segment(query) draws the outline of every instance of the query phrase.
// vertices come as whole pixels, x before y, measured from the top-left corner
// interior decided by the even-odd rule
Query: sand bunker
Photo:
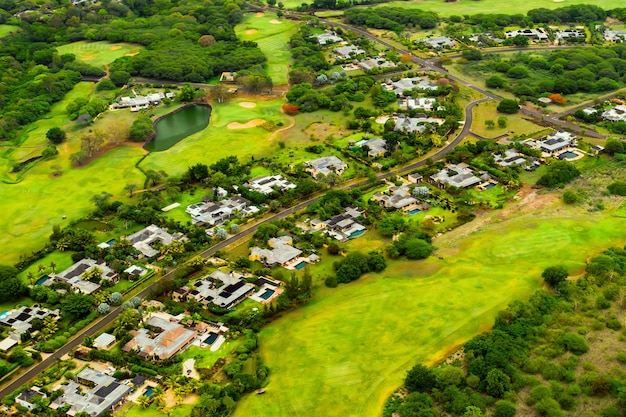
[[[249,29],[245,31],[245,34],[248,35],[254,34],[258,32],[258,30],[256,29]]]
[[[138,52],[132,52],[134,53],[129,53],[125,54],[125,56],[129,56],[131,57],[136,55],[140,53]]]
[[[377,118],[376,117],[375,122],[378,124],[385,124],[389,118],[390,117],[385,116],[381,116]]]
[[[257,12],[255,15],[255,17],[263,17],[264,15],[264,13],[262,12]]]
[[[115,45],[113,47],[112,45],[109,49],[112,51],[119,50],[123,47],[119,45]]]
[[[267,122],[263,119],[254,119],[246,123],[242,124],[243,123],[233,122],[229,123],[227,126],[228,129],[243,129],[256,127],[261,125]]]
[[[94,56],[96,55],[90,54],[86,54],[88,55],[82,55],[80,59],[83,60],[90,60],[96,57]]]
[[[273,19],[268,22],[271,24],[282,24],[282,22],[276,19]]]
[[[252,102],[243,102],[239,103],[240,106],[246,108],[254,108],[256,107],[256,103]]]
[[[563,2],[563,0],[554,0],[552,1],[558,3]]]

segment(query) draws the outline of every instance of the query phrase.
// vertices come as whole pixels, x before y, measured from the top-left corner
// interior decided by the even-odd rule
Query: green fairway
[[[288,46],[290,38],[296,31],[297,24],[293,21],[286,19],[278,19],[276,15],[272,13],[266,13],[262,15],[250,14],[246,14],[242,23],[236,26],[235,30],[239,39],[244,40],[257,42],[258,46],[267,58],[268,75],[270,75],[275,86],[278,85],[287,84],[287,74],[292,61],[290,52]]]
[[[0,24],[0,38],[2,38],[12,33],[14,33],[18,31],[20,27],[12,25]]]
[[[236,155],[242,160],[247,162],[251,156],[258,157],[270,155],[279,151],[278,139],[271,139],[272,134],[259,126],[253,127],[234,129],[227,127],[232,123],[238,123],[242,124],[259,119],[268,121],[288,123],[287,117],[280,113],[280,107],[284,102],[283,98],[269,101],[255,101],[255,107],[251,108],[242,107],[239,103],[250,103],[245,100],[238,100],[214,105],[209,126],[203,130],[188,137],[166,151],[151,153],[142,164],[143,169],[151,169],[164,170],[171,175],[181,174],[190,166],[199,162],[210,165],[220,159],[232,155]]]
[[[565,264],[573,275],[580,273],[587,257],[608,246],[624,244],[623,228],[626,220],[598,213],[588,214],[582,209],[576,212],[560,205],[555,209],[543,210],[541,214],[514,215],[510,221],[498,222],[499,211],[490,220],[479,219],[436,240],[437,257],[417,262],[395,261],[380,275],[371,274],[354,283],[334,289],[321,288],[311,303],[286,315],[262,330],[260,334],[261,356],[272,371],[271,381],[264,396],[249,395],[239,404],[235,416],[379,416],[385,399],[400,384],[406,371],[418,361],[432,363],[492,324],[495,314],[512,300],[525,298],[541,286],[540,273],[546,267],[559,262]]]
[[[87,41],[81,41],[57,47],[57,50],[60,55],[65,54],[73,54],[79,59],[97,67],[102,67],[111,63],[118,58],[135,54],[141,51],[143,47],[139,45],[124,43],[111,43],[104,41],[89,42]]]

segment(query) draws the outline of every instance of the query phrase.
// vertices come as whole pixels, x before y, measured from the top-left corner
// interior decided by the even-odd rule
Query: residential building
[[[148,270],[144,268],[137,265],[131,265],[131,266],[124,270],[123,272],[127,274],[131,277],[131,280],[144,276],[148,271]]]
[[[612,42],[622,42],[626,41],[626,31],[620,30],[615,30],[607,28],[602,25],[597,25],[594,27],[598,30],[602,31],[603,37],[605,41]]]
[[[324,45],[334,43],[342,42],[343,40],[341,37],[337,36],[337,34],[333,31],[326,31],[325,33],[312,35],[311,38],[316,38],[317,42],[321,45]]]
[[[622,121],[626,121],[626,105],[618,105],[603,112],[601,115],[603,119],[613,122]]]
[[[190,289],[186,297],[189,301],[193,299],[201,304],[206,308],[210,303],[212,303],[222,308],[229,309],[233,307],[242,301],[254,292],[254,286],[243,281],[243,275],[232,271],[228,273],[217,270],[206,277],[195,282],[192,289]]]
[[[589,116],[592,115],[599,113],[597,112],[599,111],[594,108],[588,107],[589,108],[584,108],[582,111],[584,114]],[[626,107],[624,110],[626,111]]]
[[[130,331],[133,337],[122,349],[125,353],[132,350],[136,351],[142,358],[150,360],[163,360],[171,357],[188,347],[195,338],[196,334],[194,330],[188,329],[176,321],[170,321],[156,314],[151,314],[147,320],[144,320],[145,327],[135,330]]]
[[[109,349],[114,345],[116,341],[116,337],[113,335],[105,332],[105,333],[100,334],[97,338],[93,340],[93,347],[96,349],[108,350]]]
[[[453,48],[458,44],[454,40],[448,37],[444,36],[440,36],[436,37],[428,38],[416,40],[415,43],[422,43],[428,47],[434,49],[449,49]]]
[[[548,97],[541,97],[536,100],[539,102],[547,105],[552,103],[552,99],[551,99]]]
[[[28,332],[31,328],[33,319],[42,320],[49,316],[53,317],[56,321],[60,316],[60,310],[57,309],[53,310],[34,306],[30,307],[23,306],[6,314],[3,314],[0,319],[0,323],[11,328],[10,336],[16,340],[20,341],[20,334]]]
[[[295,189],[297,186],[286,179],[281,175],[273,175],[271,176],[265,176],[257,178],[248,182],[244,186],[250,189],[261,193],[267,195],[271,194],[274,190],[285,191],[291,189]]]
[[[478,43],[480,45],[486,45],[490,41],[494,43],[500,44],[504,42],[504,40],[500,38],[495,37],[492,32],[488,32],[486,33],[482,33],[474,34],[469,37],[470,42]]]
[[[568,132],[563,131],[559,131],[551,135],[546,136],[544,140],[537,143],[538,146],[541,151],[550,155],[563,150],[570,147],[574,145],[575,135]]]
[[[370,58],[364,59],[359,61],[356,65],[365,71],[371,70],[375,68],[391,68],[396,67],[396,64],[391,61],[389,61],[384,58]]]
[[[555,36],[557,40],[578,39],[585,39],[586,37],[584,30],[576,29],[566,29],[562,30],[559,30],[555,31]]]
[[[249,259],[252,261],[261,261],[266,267],[275,268],[279,266],[288,267],[302,254],[301,250],[292,246],[293,242],[291,236],[280,236],[282,237],[273,238],[268,241],[269,249],[254,247],[250,249],[250,254]]]
[[[56,399],[50,404],[50,408],[57,409],[70,405],[66,413],[69,416],[73,416],[79,413],[83,412],[95,417],[99,416],[106,411],[110,411],[124,401],[126,397],[133,389],[129,386],[118,382],[116,378],[97,371],[88,367],[82,370],[76,377],[75,381],[72,381],[59,387],[64,393]]]
[[[38,407],[37,401],[38,399],[47,398],[46,394],[40,391],[39,387],[33,386],[32,388],[28,388],[23,391],[15,398],[15,402],[31,411]]]
[[[387,144],[385,140],[381,138],[377,137],[370,139],[364,139],[359,141],[355,143],[355,146],[362,147],[366,146],[368,149],[368,155],[370,158],[383,157],[387,151]]]
[[[312,227],[323,230],[330,236],[339,241],[343,242],[356,237],[360,236],[367,231],[366,227],[357,222],[357,218],[364,215],[363,211],[355,207],[350,206],[344,209],[344,213],[333,217],[325,221],[315,219],[310,223]]]
[[[441,124],[445,121],[443,119],[426,117],[411,117],[401,116],[396,119],[394,130],[401,132],[408,133],[412,133],[416,132],[421,133],[425,132],[430,125],[431,127],[435,124]]]
[[[423,177],[421,174],[417,173],[412,173],[414,174],[408,174],[407,179],[410,183],[415,184],[422,182],[423,178]]]
[[[209,201],[190,205],[186,208],[186,212],[191,215],[193,224],[205,224],[211,226],[215,226],[220,224],[229,219],[234,213],[242,213],[249,203],[249,201],[239,196],[234,196],[227,199],[214,202]]]
[[[514,148],[511,148],[506,150],[503,154],[494,154],[493,156],[495,161],[498,165],[503,167],[518,166],[527,163],[526,158]]]
[[[378,203],[387,210],[399,210],[407,212],[409,211],[418,209],[422,211],[426,210],[430,207],[426,204],[421,204],[411,193],[411,187],[408,185],[403,185],[401,186],[393,186],[388,188],[387,193],[376,193],[372,196],[372,200]]]
[[[438,88],[438,86],[432,83],[429,79],[420,77],[412,77],[410,78],[403,78],[399,80],[395,81],[391,80],[387,80],[382,86],[385,90],[389,91],[393,91],[397,97],[403,97],[405,91],[410,91],[414,89],[420,90],[431,91],[436,91]]]
[[[129,108],[133,111],[138,111],[147,108],[151,105],[159,105],[164,98],[173,98],[176,96],[172,93],[165,93],[167,94],[161,92],[157,93],[153,93],[146,96],[135,95],[134,97],[121,97],[117,103],[113,103],[111,107],[114,109],[118,109]]]
[[[185,241],[188,239],[181,233],[170,234],[165,230],[155,225],[151,225],[137,232],[126,237],[133,247],[140,252],[144,257],[149,258],[157,255],[161,252],[151,246],[154,244],[168,245],[175,241]]]
[[[450,164],[440,171],[429,178],[429,182],[430,182],[440,188],[443,188],[448,185],[460,188],[468,188],[481,183],[481,179],[474,175],[473,171],[469,169],[468,165],[464,163],[458,164]]]
[[[421,98],[410,98],[406,99],[406,110],[420,109],[426,111],[431,111],[435,110],[435,106],[437,103],[437,98],[419,97]]]
[[[335,155],[331,155],[329,156],[321,157],[317,159],[310,161],[305,162],[306,167],[308,172],[315,178],[317,178],[319,174],[326,176],[330,174],[331,172],[340,175],[347,169],[348,165]]]
[[[364,50],[359,48],[354,45],[344,45],[346,46],[341,46],[333,49],[333,51],[337,56],[338,59],[349,59],[366,53]]]
[[[60,282],[64,282],[68,284],[75,290],[85,294],[91,294],[96,292],[101,288],[100,283],[88,281],[82,278],[85,274],[89,273],[97,268],[100,272],[100,277],[97,281],[105,280],[113,284],[119,282],[119,275],[110,268],[108,266],[105,261],[99,261],[89,258],[84,258],[58,274],[51,274],[53,280]]]
[[[517,36],[524,36],[530,39],[535,39],[541,41],[545,41],[549,39],[548,35],[542,27],[538,29],[522,29],[509,31],[505,32],[506,38],[513,38]]]

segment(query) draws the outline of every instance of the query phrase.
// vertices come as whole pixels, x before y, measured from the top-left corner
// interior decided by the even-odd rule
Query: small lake
[[[155,125],[156,136],[143,147],[148,151],[153,152],[163,151],[168,149],[183,139],[190,135],[202,130],[208,126],[211,109],[207,106],[194,105],[185,108],[177,112],[162,117]]]

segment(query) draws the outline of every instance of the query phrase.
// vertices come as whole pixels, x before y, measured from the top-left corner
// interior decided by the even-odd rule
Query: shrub
[[[626,196],[626,182],[622,181],[616,181],[608,186],[607,188],[609,192],[613,195]]]
[[[494,417],[511,417],[515,416],[516,408],[514,404],[508,401],[500,400],[495,405],[495,410]]]
[[[334,276],[330,276],[325,279],[325,285],[330,288],[335,288],[338,286],[338,282],[337,277],[333,275]]]
[[[282,106],[282,108],[283,112],[288,115],[295,115],[299,113],[299,109],[297,105],[291,104],[286,104]]]
[[[498,104],[497,109],[497,111],[502,113],[509,114],[513,114],[517,113],[519,109],[519,105],[517,101],[516,100],[508,99],[504,99]]]
[[[576,355],[581,355],[589,351],[589,347],[583,337],[575,333],[571,332],[567,332],[559,338],[558,337],[557,344],[558,344]]]

